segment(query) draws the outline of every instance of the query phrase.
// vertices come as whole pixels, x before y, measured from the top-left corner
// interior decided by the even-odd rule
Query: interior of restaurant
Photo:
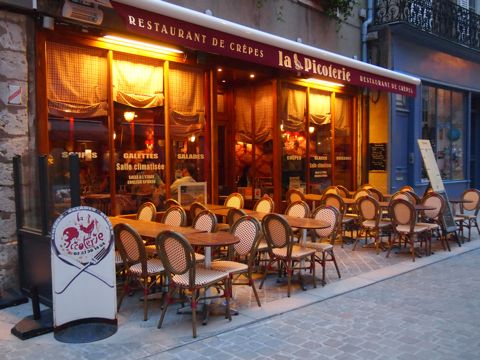
[[[47,144],[56,212],[67,206],[61,195],[68,184],[68,153],[77,153],[80,160],[80,179],[82,202],[97,207],[109,214],[133,213],[143,201],[150,200],[161,210],[166,199],[177,195],[167,186],[182,176],[182,170],[188,163],[193,170],[194,181],[207,183],[209,202],[221,202],[224,196],[235,191],[244,194],[247,206],[264,194],[269,194],[280,204],[288,188],[298,188],[307,193],[317,193],[333,184],[354,188],[355,175],[357,91],[337,84],[316,82],[272,69],[206,54],[184,55],[168,55],[135,50],[128,46],[115,46],[96,38],[94,42],[78,36],[50,39],[46,36],[46,100],[48,104],[48,138],[39,140]]]

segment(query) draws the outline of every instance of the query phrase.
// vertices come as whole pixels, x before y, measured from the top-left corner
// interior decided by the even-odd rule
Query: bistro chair
[[[344,198],[349,198],[350,196],[350,191],[344,186],[340,185],[336,185],[337,190],[338,194],[339,195]]]
[[[342,248],[344,244],[344,233],[347,227],[353,223],[354,219],[345,217],[346,211],[346,206],[343,198],[338,195],[331,193],[323,195],[321,202],[321,205],[331,206],[336,208],[339,212],[340,218],[339,218],[337,234],[338,234],[340,238]]]
[[[274,204],[273,200],[270,196],[266,195],[262,195],[264,196],[256,202],[253,208],[254,211],[259,212],[265,213],[269,213],[273,212],[274,208]]]
[[[196,216],[192,223],[192,227],[203,232],[211,233],[216,231],[217,223],[217,219],[215,215],[211,211],[207,210],[203,210]],[[197,262],[204,262],[205,258],[203,254],[196,252],[195,254]]]
[[[392,195],[390,199],[390,203],[398,199],[402,199],[407,201],[414,205],[416,204],[416,200],[413,197],[409,191],[397,191]]]
[[[239,193],[238,192],[234,192],[234,193],[229,194],[225,200],[224,205],[226,207],[231,208],[235,208],[240,209],[244,207],[244,200],[243,196]]]
[[[291,203],[298,201],[305,201],[305,195],[300,190],[291,188],[293,189],[289,189],[286,194],[286,200],[288,206]]]
[[[326,194],[332,194],[339,195],[339,192],[337,187],[332,185],[333,186],[328,186],[323,192],[324,196]]]
[[[389,241],[389,248],[387,254],[388,258],[396,238],[398,240],[398,244],[401,248],[402,242],[406,245],[409,244],[412,257],[412,260],[415,261],[415,244],[416,242],[420,243],[420,247],[424,242],[429,242],[431,239],[431,232],[429,227],[424,225],[417,225],[417,215],[413,204],[405,199],[398,199],[391,201],[389,207],[389,211],[392,223],[394,235]],[[429,244],[425,248],[430,249]]]
[[[219,223],[217,226],[217,231],[230,231],[230,229],[237,220],[246,215],[246,213],[244,210],[235,208],[230,208],[228,211],[226,219],[227,223]]]
[[[313,277],[313,286],[316,287],[315,266],[315,249],[310,249],[296,244],[292,229],[288,223],[282,215],[272,213],[265,216],[262,221],[262,226],[264,235],[267,241],[269,254],[269,261],[264,273],[259,289],[262,288],[268,272],[274,262],[278,263],[278,270],[284,269],[287,275],[287,296],[290,297],[291,285],[291,279],[295,271],[298,271],[301,282],[303,283],[302,270],[309,270]],[[303,265],[304,261],[309,261],[309,266]]]
[[[471,239],[471,228],[476,226],[479,236],[480,234],[480,230],[478,225],[477,218],[480,208],[480,191],[476,189],[468,189],[463,192],[461,199],[465,201],[461,205],[459,214],[456,214],[455,219],[456,223],[460,226],[461,233],[463,233],[463,229],[464,227],[468,228],[468,241],[472,240]]]
[[[158,324],[158,328],[162,327],[165,315],[169,305],[175,301],[183,303],[186,296],[190,303],[192,312],[192,330],[193,336],[195,339],[197,335],[196,326],[196,319],[198,303],[201,297],[206,300],[215,298],[224,297],[226,304],[226,316],[231,322],[230,307],[230,296],[229,277],[228,273],[205,268],[203,265],[198,265],[194,250],[186,238],[182,235],[173,231],[168,230],[160,233],[155,240],[158,255],[164,265],[169,287],[168,293],[164,298],[164,303],[161,315]],[[219,291],[219,295],[207,296],[207,290],[212,287]],[[174,296],[177,291],[180,297],[178,301]],[[203,289],[203,297],[201,292]]]
[[[405,191],[411,192],[415,192],[413,187],[408,185],[405,185],[401,187],[398,191],[402,192]]]
[[[261,305],[260,300],[254,283],[253,272],[256,256],[256,250],[260,236],[260,224],[255,218],[248,216],[244,216],[237,221],[232,227],[230,232],[239,238],[240,242],[233,245],[233,252],[228,260],[217,260],[212,262],[211,269],[229,273],[230,289],[234,285],[249,285],[252,289],[259,308]],[[238,281],[241,276],[245,277],[247,281]]]
[[[286,210],[285,211],[285,215],[301,218],[306,218],[310,216],[310,209],[308,205],[305,201],[301,200],[297,201],[294,201],[288,205]],[[298,229],[292,226],[292,230],[294,233],[298,231]]]
[[[199,213],[207,209],[204,204],[203,204],[199,202],[193,202],[190,206],[189,213],[190,217],[190,221],[194,222],[193,221]]]
[[[388,234],[390,243],[391,231],[391,227],[392,225],[390,221],[386,221],[382,219],[382,211],[377,199],[371,196],[365,196],[357,199],[356,206],[358,211],[360,230],[355,241],[352,251],[354,251],[361,236],[364,234],[366,243],[368,242],[368,238],[373,238],[376,251],[379,255],[379,248],[382,244],[381,239],[382,234]]]
[[[165,203],[165,206],[167,209],[172,206],[181,206],[181,204],[176,200],[172,198],[168,198],[170,199],[166,199],[164,203]]]
[[[317,237],[315,242],[310,241],[306,243],[306,247],[309,248],[315,249],[315,261],[319,263],[322,267],[322,287],[326,284],[325,270],[327,261],[333,262],[337,272],[338,277],[341,278],[341,276],[337,262],[334,253],[334,243],[336,239],[338,231],[340,225],[341,215],[340,211],[336,207],[325,205],[321,205],[315,209],[312,215],[312,218],[325,221],[329,223],[329,228],[315,229]]]
[[[379,202],[383,202],[384,201],[384,197],[381,191],[376,188],[373,187],[367,190],[370,192],[370,196],[374,198]]]
[[[156,208],[153,202],[144,202],[139,208],[137,212],[136,217],[137,220],[154,221],[156,217]]]
[[[451,251],[448,241],[446,230],[443,226],[442,222],[443,214],[445,210],[445,202],[444,198],[435,192],[429,192],[421,199],[421,204],[433,208],[430,210],[421,210],[418,225],[424,225],[429,226],[433,234],[437,234],[437,237],[441,240],[444,251],[445,250]]]
[[[161,223],[162,223],[174,226],[186,226],[187,220],[187,216],[185,211],[181,206],[173,205],[172,205],[165,211],[161,219]]]
[[[123,270],[125,273],[125,281],[123,285],[123,291],[118,302],[117,311],[119,311],[125,295],[129,294],[132,283],[135,282],[140,285],[143,291],[144,321],[148,320],[148,295],[151,288],[155,285],[157,281],[164,273],[164,267],[161,261],[157,258],[148,258],[143,240],[134,228],[129,225],[121,222],[114,227],[115,244],[120,254],[123,261]]]

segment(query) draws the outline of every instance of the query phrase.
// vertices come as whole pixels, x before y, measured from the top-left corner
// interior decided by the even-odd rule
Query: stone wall
[[[18,288],[18,263],[14,197],[12,156],[26,154],[29,144],[28,130],[29,118],[29,76],[27,56],[28,49],[27,42],[29,21],[26,16],[0,10],[0,292],[7,288]],[[11,97],[10,102],[15,102],[18,97],[12,96],[19,88],[21,92],[19,104],[9,104],[9,97]]]

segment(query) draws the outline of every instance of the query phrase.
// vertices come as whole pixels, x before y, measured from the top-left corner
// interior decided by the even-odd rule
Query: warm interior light
[[[313,134],[315,130],[314,126],[309,126],[309,133],[312,134]]]
[[[280,130],[283,132],[284,131],[284,127],[283,122],[280,126]]]
[[[135,116],[135,112],[133,111],[127,111],[122,115],[124,115],[124,119],[128,122],[130,122],[134,120]]]
[[[345,84],[337,83],[333,82],[319,79],[313,78],[307,78],[309,79],[305,79],[305,81],[316,84],[328,86],[335,87],[343,87],[344,85]]]
[[[104,38],[107,42],[119,45],[128,46],[136,48],[142,50],[157,52],[165,54],[169,54],[173,53],[182,54],[183,51],[165,46],[158,45],[135,40],[116,36],[110,35],[105,35]]]
[[[196,139],[196,136],[194,135],[193,134],[190,138],[190,142],[194,143]]]
[[[217,68],[218,73],[219,72],[222,72],[224,70],[221,68]]]
[[[252,73],[248,76],[252,79],[255,78],[255,74]]]

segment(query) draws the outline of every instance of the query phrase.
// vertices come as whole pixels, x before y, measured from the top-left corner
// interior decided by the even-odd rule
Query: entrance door
[[[410,151],[408,138],[409,139],[409,111],[397,111],[394,118],[392,120],[390,137],[391,136],[390,142],[391,146],[389,150],[391,155],[390,182],[391,193],[398,191],[403,186],[409,184],[409,170],[408,155]]]
[[[470,150],[470,187],[477,188],[480,186],[480,166],[477,161],[480,159],[480,143],[478,139],[480,135],[480,94],[472,94],[471,112],[470,123],[471,134],[470,139],[471,143]]]

